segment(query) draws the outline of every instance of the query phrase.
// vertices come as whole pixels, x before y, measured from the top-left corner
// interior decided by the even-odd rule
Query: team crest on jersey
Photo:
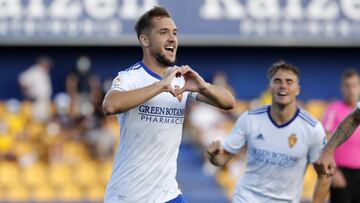
[[[176,98],[177,98],[179,102],[181,102],[183,98],[183,93],[179,94]]]
[[[297,141],[297,137],[296,134],[292,133],[288,138],[288,143],[290,148],[292,148],[296,145]]]
[[[113,82],[113,87],[119,87],[120,85],[121,79],[118,77],[116,77]]]

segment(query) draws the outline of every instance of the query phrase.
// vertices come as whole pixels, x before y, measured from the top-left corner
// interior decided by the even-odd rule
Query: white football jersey
[[[146,102],[123,113],[118,115],[120,127],[120,143],[116,153],[111,177],[106,189],[105,200],[106,203],[163,203],[175,198],[181,193],[176,180],[177,164],[177,158],[181,140],[186,100],[190,94],[192,98],[196,98],[196,94],[184,92],[181,98],[176,98],[166,91],[154,97]],[[116,90],[121,91],[129,91],[148,86],[162,79],[149,69],[141,62],[139,62],[128,69],[120,72],[114,80],[110,91]]]
[[[282,125],[277,125],[270,116],[270,111],[271,105],[260,108],[243,113],[237,121],[234,128],[224,144],[224,150],[236,155],[243,146],[247,145],[247,156],[248,164],[244,175],[240,179],[236,187],[234,195],[233,203],[261,203],[265,202],[280,203],[300,202],[304,176],[308,163],[314,162],[320,154],[323,147],[326,143],[326,136],[322,125],[304,110],[298,109],[293,118],[288,122]]]

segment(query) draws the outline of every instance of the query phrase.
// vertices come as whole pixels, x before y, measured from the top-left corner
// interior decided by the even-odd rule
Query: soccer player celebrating
[[[235,126],[223,145],[218,140],[209,145],[207,150],[210,160],[214,165],[223,166],[234,156],[238,153],[242,147],[247,146],[247,168],[244,175],[239,181],[236,187],[233,199],[233,203],[262,203],[266,202],[277,203],[299,203],[302,189],[305,171],[309,162],[314,162],[318,157],[326,141],[326,136],[321,123],[313,118],[305,111],[297,107],[296,98],[300,92],[299,79],[299,72],[296,67],[281,60],[280,62],[273,64],[268,73],[270,91],[272,95],[272,104],[267,106],[245,112],[238,119]],[[328,177],[318,172],[317,184],[314,195],[313,202],[323,202],[327,193],[330,182]]]
[[[233,96],[225,89],[206,83],[200,75],[188,66],[179,67],[175,66],[176,53],[178,45],[176,26],[167,10],[161,7],[155,7],[141,16],[135,26],[136,32],[143,51],[143,59],[126,70],[120,71],[114,80],[111,88],[107,93],[103,102],[103,110],[108,115],[117,115],[121,127],[120,138],[120,144],[116,154],[111,177],[106,189],[104,203],[184,203],[185,201],[182,196],[175,178],[177,169],[176,161],[181,140],[183,121],[186,101],[188,97],[213,105],[225,110],[233,108],[235,102]]]

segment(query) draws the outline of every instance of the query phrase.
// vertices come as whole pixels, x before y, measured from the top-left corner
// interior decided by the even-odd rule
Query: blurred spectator
[[[115,150],[115,146],[114,144],[116,141],[115,137],[112,134],[110,130],[105,127],[106,123],[105,119],[101,121],[101,128],[95,128],[88,131],[86,135],[86,141],[89,147],[91,154],[98,159],[102,161],[109,160],[111,160],[113,156]]]
[[[71,103],[71,99],[69,95],[63,92],[55,95],[54,99],[55,111],[53,119],[57,123],[63,128],[69,128],[74,125],[74,121],[70,118],[69,114],[70,114]]]
[[[18,81],[21,87],[24,96],[28,99],[33,102],[33,106],[32,110],[34,119],[43,122],[47,119],[49,115],[51,94],[52,94],[52,88],[51,79],[49,74],[52,63],[51,59],[47,57],[41,57],[37,59],[36,64],[27,69],[19,75]]]
[[[77,59],[76,66],[76,70],[68,75],[66,82],[66,90],[69,95],[71,99],[71,103],[70,114],[72,118],[80,117],[84,117],[89,116],[95,113],[95,117],[101,119],[103,116],[101,108],[101,104],[104,94],[101,82],[99,77],[91,72],[91,61],[89,57],[85,56],[82,56]]]
[[[234,95],[235,98],[236,96],[235,91],[233,87],[228,83],[228,79],[226,73],[222,71],[219,71],[215,73],[212,80],[212,83],[217,86],[226,88],[228,90]]]
[[[100,78],[91,71],[91,61],[89,57],[85,56],[81,56],[77,59],[75,71],[69,74],[66,80],[66,88],[67,94],[61,96],[56,104],[59,108],[59,113],[63,112],[62,114],[58,114],[58,119],[65,124],[69,121],[68,123],[73,124],[73,128],[69,134],[72,139],[80,141],[88,147],[92,156],[104,160],[107,158],[112,157],[113,151],[114,137],[109,132],[105,130],[103,125],[104,117],[102,110],[102,102],[104,95],[104,90]]]
[[[360,129],[358,128],[350,138],[342,145],[337,148],[334,155],[335,161],[338,168],[333,177],[330,192],[330,198],[332,203],[344,203],[349,202],[356,203],[360,203],[360,179],[357,177],[360,177]],[[360,78],[358,73],[354,70],[349,70],[343,73],[341,81],[341,91],[344,99],[330,104],[326,111],[323,124],[329,137],[338,125],[348,114],[352,112],[360,98]]]

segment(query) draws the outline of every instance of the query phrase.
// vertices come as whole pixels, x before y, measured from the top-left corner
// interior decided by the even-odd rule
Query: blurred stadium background
[[[146,10],[154,5],[163,5],[172,13],[179,30],[178,64],[187,64],[197,71],[208,81],[227,87],[235,94],[238,101],[236,108],[230,112],[223,112],[205,105],[189,104],[179,158],[178,181],[189,203],[210,203],[229,202],[235,184],[245,167],[243,155],[223,169],[216,169],[206,162],[203,154],[204,148],[211,140],[224,138],[232,127],[237,116],[248,109],[269,103],[271,99],[267,92],[267,68],[277,60],[283,59],[298,66],[301,72],[302,93],[299,97],[299,106],[306,109],[316,118],[321,119],[325,108],[331,101],[341,98],[339,86],[341,73],[350,67],[360,70],[360,3],[355,0],[194,0],[185,1],[167,0],[0,0],[0,202],[102,202],[105,187],[111,172],[113,154],[119,141],[119,127],[115,117],[103,117],[100,107],[102,98],[118,71],[123,70],[141,59],[141,49],[138,45],[133,28],[135,20]],[[47,56],[53,61],[50,73],[52,92],[49,110],[45,117],[38,117],[32,101],[25,97],[18,82],[20,74],[35,63],[39,56]],[[305,178],[303,197],[304,203],[310,200],[315,180],[314,172],[310,167]]]

